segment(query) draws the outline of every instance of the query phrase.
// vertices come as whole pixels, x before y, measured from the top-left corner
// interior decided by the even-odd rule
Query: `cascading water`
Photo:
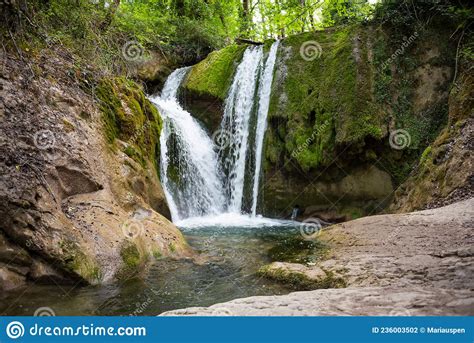
[[[255,46],[247,48],[235,74],[225,101],[224,114],[218,134],[224,135],[215,141],[221,144],[216,145],[206,132],[192,116],[179,105],[177,95],[179,87],[189,68],[178,69],[171,74],[165,84],[161,96],[150,98],[160,110],[164,120],[163,130],[160,138],[161,150],[161,179],[174,221],[187,226],[199,225],[204,222],[208,225],[235,225],[243,226],[262,225],[280,225],[285,223],[263,218],[255,218],[256,212],[264,136],[270,99],[273,74],[279,42],[277,41],[272,46],[264,64],[263,46]],[[242,206],[244,198],[244,184],[252,181],[251,204],[251,211],[254,218],[242,215]],[[252,180],[245,180],[252,166],[249,162],[249,153],[253,151],[255,158]],[[251,134],[255,134],[255,147],[252,149],[249,138]],[[251,123],[256,115],[256,125],[254,133]]]
[[[195,119],[179,105],[177,98],[177,91],[179,86],[186,74],[188,68],[182,68],[174,71],[168,78],[160,97],[154,97],[150,100],[157,105],[164,120],[162,132],[160,139],[161,151],[161,177],[163,186],[169,205],[173,221],[178,221],[184,218],[218,214],[224,211],[225,198],[222,189],[221,178],[213,142]]]
[[[225,101],[224,115],[221,125],[221,129],[225,134],[227,139],[219,150],[219,157],[222,162],[224,172],[226,177],[224,183],[226,194],[228,198],[228,212],[240,213],[242,209],[242,205],[246,166],[246,158],[248,147],[249,128],[250,118],[254,104],[255,94],[260,67],[263,55],[263,46],[249,47],[245,52],[242,60],[237,69],[227,97]]]
[[[279,42],[278,40],[272,44],[263,72],[263,75],[260,80],[259,93],[259,105],[257,115],[256,142],[255,147],[255,168],[252,198],[252,215],[255,216],[257,207],[258,197],[258,190],[260,179],[260,175],[263,147],[264,137],[267,125],[267,117],[269,108],[272,82],[273,82],[273,76]]]

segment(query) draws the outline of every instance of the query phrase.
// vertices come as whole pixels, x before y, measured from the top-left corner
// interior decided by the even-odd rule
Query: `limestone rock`
[[[464,290],[453,290],[413,287],[400,288],[394,287],[368,287],[366,288],[326,289],[303,292],[297,292],[281,296],[258,296],[234,300],[224,303],[213,305],[209,307],[196,307],[162,313],[161,316],[368,316],[415,316],[438,315],[473,315],[472,307],[474,300],[471,292]]]

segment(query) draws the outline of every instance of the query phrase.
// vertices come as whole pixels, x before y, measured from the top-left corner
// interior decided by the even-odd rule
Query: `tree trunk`
[[[248,37],[249,35],[251,19],[250,7],[251,5],[251,0],[242,0],[242,29],[241,31],[244,36],[244,37]]]
[[[180,16],[180,17],[185,15],[185,1],[183,0],[176,0],[174,1],[175,13],[178,15],[176,16]]]

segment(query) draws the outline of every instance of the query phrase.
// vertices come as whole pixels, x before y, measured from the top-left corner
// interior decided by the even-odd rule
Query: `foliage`
[[[183,61],[193,61],[201,59],[211,51],[224,46],[225,42],[236,35],[236,27],[237,9],[233,1],[206,1],[202,0],[184,1],[165,1],[136,0],[123,2],[119,8],[115,23],[118,29],[151,49],[159,49],[170,54],[179,55]]]
[[[336,25],[345,25],[369,20],[373,17],[376,21],[389,23],[401,28],[417,24],[425,24],[435,16],[440,15],[458,23],[460,29],[466,29],[473,18],[473,11],[467,0],[430,1],[416,0],[381,0],[377,2],[365,0],[161,0],[18,0],[7,1],[2,16],[6,25],[1,29],[3,37],[11,37],[13,32],[22,33],[27,44],[39,43],[48,47],[56,43],[67,46],[87,61],[94,61],[106,70],[118,72],[124,71],[127,66],[121,55],[121,48],[126,41],[137,41],[148,51],[157,51],[179,64],[190,64],[199,61],[212,51],[234,42],[237,37],[260,41],[271,38],[279,38]]]
[[[322,10],[322,14],[324,26],[330,26],[347,24],[355,22],[364,21],[370,18],[373,8],[368,1],[352,0],[329,0],[325,2]]]
[[[381,0],[377,5],[374,12],[374,19],[379,22],[390,24],[399,28],[408,27],[412,27],[416,24],[421,25],[425,25],[435,18],[444,16],[452,22],[456,22],[459,27],[466,27],[470,21],[474,18],[474,11],[469,0],[435,0],[431,1],[421,0],[403,0],[399,1],[385,0]]]

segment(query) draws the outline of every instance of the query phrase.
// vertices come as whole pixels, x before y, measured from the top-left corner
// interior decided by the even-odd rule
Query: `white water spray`
[[[152,97],[151,101],[157,105],[163,118],[164,123],[160,139],[161,151],[161,179],[171,212],[173,221],[178,221],[184,218],[211,215],[216,215],[223,212],[225,201],[217,159],[212,140],[193,117],[178,104],[177,93],[179,86],[186,74],[188,68],[182,68],[175,71],[167,78],[161,97]]]
[[[246,159],[248,148],[249,128],[250,118],[254,104],[259,68],[263,55],[263,46],[248,47],[245,52],[242,60],[237,69],[225,102],[224,114],[220,129],[228,133],[229,140],[228,144],[219,150],[219,157],[222,162],[225,175],[226,176],[224,184],[226,193],[228,200],[228,212],[240,213],[242,209],[246,164]]]
[[[257,120],[255,152],[255,167],[253,188],[252,197],[252,215],[256,217],[256,213],[258,198],[258,190],[260,178],[261,165],[263,150],[263,145],[265,133],[267,126],[267,117],[269,108],[274,69],[279,42],[280,41],[276,41],[272,45],[264,67],[263,74],[260,80],[259,91],[259,103],[257,115]]]

